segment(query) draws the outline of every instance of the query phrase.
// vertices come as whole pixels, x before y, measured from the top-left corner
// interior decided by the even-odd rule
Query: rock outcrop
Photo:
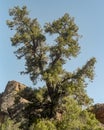
[[[17,116],[18,117],[20,113],[21,113],[24,108],[26,104],[30,103],[29,101],[24,98],[19,96],[19,92],[20,92],[26,89],[27,87],[23,84],[20,83],[16,81],[9,81],[7,84],[7,85],[3,93],[1,94],[0,95],[0,122],[3,122],[5,118],[5,117],[9,117],[12,118]],[[17,98],[18,98],[18,103],[15,103]]]
[[[15,99],[18,93],[19,92],[25,89],[26,87],[26,86],[18,82],[14,81],[9,81],[7,84],[7,85],[4,92],[1,94],[0,102],[0,106],[1,110],[2,111],[6,113],[8,112],[7,109],[13,106]]]
[[[94,104],[96,105],[92,106],[91,111],[92,112],[94,113],[96,118],[103,124],[104,124],[104,104]]]

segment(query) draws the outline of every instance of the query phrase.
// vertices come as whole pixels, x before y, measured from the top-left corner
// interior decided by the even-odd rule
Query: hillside
[[[0,115],[0,123],[1,125],[8,119],[14,120],[13,121],[18,123],[20,122],[24,123],[29,122],[29,119],[25,118],[24,113],[26,114],[27,112],[27,118],[30,113],[30,117],[31,116],[33,111],[29,112],[31,111],[28,112],[26,109],[29,104],[32,104],[32,101],[28,100],[29,98],[29,96],[30,94],[32,98],[32,90],[33,89],[29,88],[23,84],[20,83],[16,81],[9,81],[7,84],[5,89],[3,93],[1,94],[0,95],[0,110],[1,108]],[[92,111],[95,115],[97,119],[101,122],[102,126],[104,123],[104,104],[97,104],[92,107],[93,108]],[[61,117],[60,113],[57,113],[57,118],[59,121]],[[42,110],[40,109],[36,109],[36,112],[38,116],[38,112]],[[7,129],[2,129],[5,130]]]

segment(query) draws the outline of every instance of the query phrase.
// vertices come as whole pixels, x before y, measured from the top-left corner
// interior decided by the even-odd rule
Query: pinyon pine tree
[[[86,92],[87,83],[88,79],[92,81],[94,77],[94,66],[96,61],[95,57],[88,60],[86,64],[72,72],[67,71],[64,67],[65,64],[73,58],[77,57],[80,51],[80,47],[79,42],[80,35],[78,33],[78,27],[75,23],[73,18],[68,14],[66,14],[60,18],[50,23],[46,23],[42,28],[37,19],[31,19],[27,10],[26,6],[21,7],[17,6],[9,10],[9,14],[12,18],[12,20],[7,20],[7,24],[10,29],[14,31],[14,36],[11,38],[12,46],[18,47],[15,53],[18,59],[24,58],[25,62],[25,70],[20,74],[29,74],[31,80],[35,85],[39,80],[43,81],[45,85],[36,92],[34,97],[38,100],[35,102],[37,100],[32,100],[33,104],[29,106],[26,110],[30,110],[28,116],[26,115],[29,120],[29,125],[31,125],[31,128],[35,130],[42,130],[42,126],[48,130],[49,130],[51,125],[55,130],[95,130],[99,130],[103,129],[99,126],[99,122],[95,119],[94,115],[90,113],[83,109],[84,108],[90,105],[92,101],[89,97]],[[47,38],[53,36],[53,43],[47,44]],[[36,107],[40,110],[36,116],[36,112],[35,114]],[[38,125],[34,125],[34,123],[37,124]],[[32,113],[31,115],[31,111],[33,111]]]

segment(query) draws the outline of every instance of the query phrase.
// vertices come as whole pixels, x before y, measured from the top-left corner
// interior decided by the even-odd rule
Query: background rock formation
[[[95,104],[91,109],[91,110],[95,115],[96,118],[103,124],[104,124],[104,104]]]
[[[0,105],[1,111],[6,112],[7,114],[7,109],[11,107],[14,103],[15,99],[17,95],[17,93],[26,88],[26,86],[18,82],[14,81],[9,81],[7,84],[7,85],[4,91],[1,95],[0,101]]]
[[[29,101],[23,98],[18,95],[19,92],[23,91],[26,87],[25,85],[13,80],[14,81],[10,81],[8,82],[6,87],[3,93],[1,94],[0,95],[0,122],[3,122],[4,121],[6,117],[8,117],[12,118],[18,115],[22,110],[25,105],[23,105],[29,103]],[[17,96],[18,97],[19,97],[19,103],[15,104]]]

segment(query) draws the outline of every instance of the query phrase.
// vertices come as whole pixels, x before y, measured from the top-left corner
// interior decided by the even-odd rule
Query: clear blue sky
[[[28,86],[33,86],[31,82],[29,80],[28,76],[22,76],[18,73],[24,69],[24,64],[22,60],[17,60],[13,52],[16,49],[11,46],[10,38],[12,35],[12,33],[8,28],[6,24],[6,20],[10,18],[8,12],[9,9],[15,6],[20,5],[18,6],[26,5],[28,8],[31,17],[37,18],[41,25],[42,25],[47,22],[51,21],[60,17],[64,15],[64,13],[68,13],[73,17],[75,17],[75,23],[78,25],[79,29],[79,34],[83,35],[83,36],[79,42],[81,47],[81,53],[79,56],[66,66],[67,69],[72,70],[80,66],[80,67],[85,64],[87,60],[94,56],[97,60],[97,63],[95,67],[95,72],[96,74],[93,82],[88,85],[87,91],[89,96],[93,98],[95,103],[104,103],[104,50],[104,0],[85,0],[87,1],[81,0],[30,0],[1,0],[0,3],[0,93],[4,90],[6,85],[8,81],[13,80],[15,80],[27,85]]]

